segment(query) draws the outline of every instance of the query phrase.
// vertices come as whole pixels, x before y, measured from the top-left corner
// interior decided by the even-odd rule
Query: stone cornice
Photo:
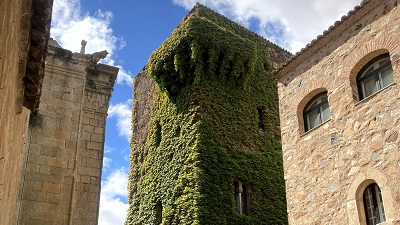
[[[119,69],[119,68],[103,64],[95,64],[97,65],[92,65],[88,67],[87,68],[86,84],[85,89],[86,91],[97,92],[105,94],[110,95],[113,90],[113,88]]]
[[[47,47],[50,34],[50,28],[53,0],[32,0],[23,4],[22,17],[21,29],[22,37],[21,41],[24,42],[29,43],[26,58],[26,68],[23,72],[24,96],[23,105],[27,108],[33,111],[39,106],[39,101],[43,79]],[[24,53],[27,50],[23,49]],[[24,58],[26,57],[20,56]]]
[[[55,40],[51,39],[50,39],[48,48],[48,52],[49,56],[57,57],[74,64],[79,64],[83,65],[87,67],[95,65],[102,59],[103,59],[107,56],[108,52],[106,51],[96,52],[91,54],[73,53],[72,51],[62,48]]]
[[[55,40],[51,39],[49,43],[48,52],[48,57],[54,57],[66,62],[73,64],[79,65],[83,67],[82,69],[86,72],[86,80],[85,91],[96,92],[108,95],[111,95],[113,88],[119,69],[120,68],[99,63],[97,62],[101,59],[103,59],[109,54],[105,51],[97,52],[91,54],[73,53],[69,50],[62,48]]]

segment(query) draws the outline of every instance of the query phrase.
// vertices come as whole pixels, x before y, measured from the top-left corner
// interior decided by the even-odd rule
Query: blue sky
[[[356,5],[360,3],[360,0],[279,0],[142,0],[54,0],[51,35],[65,48],[76,52],[80,50],[81,39],[88,41],[86,48],[87,53],[106,50],[111,54],[101,62],[121,68],[113,92],[109,109],[106,130],[106,140],[99,222],[100,225],[122,225],[126,215],[127,173],[129,166],[129,141],[131,121],[132,79],[143,68],[152,52],[168,37],[197,1],[219,12],[294,53],[298,51]]]

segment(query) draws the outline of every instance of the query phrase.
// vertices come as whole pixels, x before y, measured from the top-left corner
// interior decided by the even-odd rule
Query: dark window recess
[[[161,131],[161,127],[160,122],[157,122],[156,125],[155,135],[154,138],[154,142],[157,147],[160,145],[162,136]]]
[[[157,224],[162,224],[162,213],[163,209],[162,204],[161,202],[157,202],[156,207],[156,214]]]
[[[265,130],[264,116],[264,112],[263,112],[264,110],[260,108],[257,108],[258,114],[258,127],[260,131],[264,132]]]
[[[235,198],[236,208],[238,213],[244,215],[250,215],[250,186],[242,183],[243,182],[237,181],[234,183],[235,189]]]

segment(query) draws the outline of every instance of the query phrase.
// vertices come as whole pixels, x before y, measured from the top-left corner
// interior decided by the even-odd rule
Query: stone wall
[[[24,162],[26,166],[21,201],[21,206],[18,220],[19,224],[97,224],[99,205],[101,175],[104,144],[105,123],[107,114],[108,104],[118,69],[107,65],[97,64],[99,58],[97,53],[91,55],[74,53],[58,47],[50,47],[46,62],[45,77],[43,83],[41,101],[38,111],[31,116],[29,131],[28,155]]]
[[[14,1],[1,1],[0,6],[0,24],[1,28],[0,37],[0,125],[0,218],[0,224],[12,224],[17,212],[17,202],[18,188],[20,179],[21,158],[23,154],[25,140],[28,120],[30,111],[22,107],[23,86],[21,74],[24,73],[25,67],[19,65],[26,63],[26,51],[28,44],[28,40],[24,37],[29,30],[24,29],[22,23],[24,20],[23,15],[29,12],[30,3],[27,1],[16,0]]]
[[[380,186],[387,218],[385,224],[400,224],[400,143],[399,139],[400,125],[400,89],[398,85],[400,78],[400,31],[398,27],[400,20],[400,12],[397,6],[397,1],[382,1],[372,0],[362,2],[362,7],[351,13],[341,22],[310,46],[276,74],[279,79],[280,115],[288,211],[290,224],[366,224],[362,200],[362,193],[367,185],[374,182]],[[395,83],[385,88],[381,91],[359,102],[355,78],[362,67],[375,57],[386,52],[390,54],[394,75]],[[331,115],[331,119],[308,132],[304,132],[303,117],[303,108],[316,94],[327,90]]]

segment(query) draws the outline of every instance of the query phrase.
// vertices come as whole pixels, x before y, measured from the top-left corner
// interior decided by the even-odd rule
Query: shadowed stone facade
[[[89,54],[73,53],[58,46],[55,42],[48,48],[52,0],[7,0],[0,3],[0,22],[1,26],[0,41],[0,200],[0,224],[41,224],[97,224],[99,207],[100,183],[104,143],[105,123],[109,101],[118,68],[96,63],[106,56],[104,52]],[[45,63],[47,53],[46,70]]]
[[[28,128],[28,123],[30,112],[37,106],[40,95],[40,88],[43,77],[44,69],[44,63],[49,36],[51,12],[52,12],[52,0],[1,0],[0,6],[0,114],[0,224],[14,224],[17,217],[17,210],[19,205],[17,199],[20,193],[22,163],[22,159],[26,149],[25,146]]]
[[[275,74],[279,81],[280,114],[289,224],[367,224],[363,194],[368,185],[376,183],[380,188],[385,212],[386,220],[380,224],[400,224],[400,144],[399,140],[400,124],[400,89],[398,85],[400,78],[400,31],[398,26],[400,22],[400,12],[396,1],[369,0],[361,2],[361,7],[357,7],[320,37],[314,41]],[[360,91],[357,86],[357,74],[378,56],[389,54],[393,70],[394,82],[369,97],[360,100]],[[303,115],[306,106],[315,96],[326,91],[331,115],[329,120],[306,132]]]
[[[42,90],[41,102],[37,111],[31,115],[29,129],[27,152],[22,193],[19,224],[97,224],[99,207],[100,185],[104,144],[105,124],[109,101],[118,69],[114,67],[96,63],[99,59],[106,57],[100,53],[88,54],[73,53],[67,50],[50,45],[46,62],[46,67]]]

